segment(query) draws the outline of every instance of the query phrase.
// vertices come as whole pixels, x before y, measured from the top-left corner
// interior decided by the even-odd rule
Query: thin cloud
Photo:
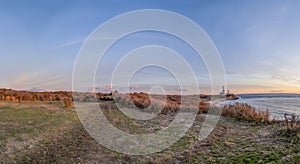
[[[84,39],[78,39],[76,40],[71,41],[58,45],[57,45],[51,48],[51,50],[56,49],[64,48],[67,47],[79,44],[82,44],[84,41]]]
[[[17,88],[30,88],[33,86],[35,86],[39,88],[41,87],[44,88],[48,86],[53,86],[58,85],[62,83],[64,83],[65,80],[63,80],[67,78],[66,77],[65,75],[58,75],[50,77],[49,76],[45,77],[43,75],[39,74],[30,75],[26,74],[23,75],[18,77],[12,82],[12,87]]]
[[[50,50],[63,48],[75,45],[83,44],[86,40],[86,38],[81,38],[83,39],[78,39],[66,42],[55,46],[51,48],[52,49]],[[110,37],[96,37],[98,38],[90,39],[90,41],[99,41],[108,40],[112,40],[116,38]]]
[[[284,90],[270,90],[271,93],[279,93],[284,92]]]

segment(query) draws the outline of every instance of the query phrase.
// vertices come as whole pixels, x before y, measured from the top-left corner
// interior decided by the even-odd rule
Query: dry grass
[[[64,106],[64,107],[69,109],[73,107],[73,102],[71,97],[64,97],[61,101]]]
[[[0,109],[1,113],[0,118],[0,163],[13,163],[13,159],[24,153],[27,149],[32,148],[39,146],[39,142],[47,139],[57,135],[60,135],[66,130],[73,125],[73,124],[77,119],[77,115],[72,111],[63,110],[61,103],[57,102],[53,103],[43,102],[24,102],[20,103],[4,102],[0,102]]]
[[[269,123],[271,122],[270,117],[270,113],[268,109],[265,111],[257,109],[245,103],[236,103],[233,105],[228,105],[224,106],[222,113],[223,116],[228,116],[236,118],[240,120],[243,120],[252,121],[264,123]]]
[[[147,108],[151,103],[150,98],[150,96],[148,94],[144,93],[134,93],[130,94],[130,97],[133,102],[135,106],[141,109]]]
[[[209,109],[210,105],[209,103],[203,100],[200,100],[199,105],[199,107],[198,114],[205,113],[207,113]]]
[[[176,113],[180,109],[187,109],[198,110],[198,114],[205,113],[207,113],[208,109],[209,109],[210,105],[207,101],[203,100],[202,100],[197,96],[191,96],[169,95],[149,95],[145,93],[132,93],[128,95],[130,96],[123,94],[119,94],[114,96],[116,102],[124,106],[132,108],[136,107],[142,110],[149,107],[154,110],[158,108],[163,108],[161,111],[162,114],[172,113]],[[181,102],[185,101],[185,105]]]
[[[281,136],[287,138],[289,141],[294,142],[299,142],[300,140],[300,120],[299,116],[295,115],[296,114],[288,115],[290,114],[285,114],[284,117],[285,118],[284,121],[281,121],[281,125],[285,126],[278,129],[275,131],[275,135]]]
[[[7,102],[0,104],[0,121],[1,125],[0,134],[2,138],[0,141],[0,158],[2,163],[298,163],[300,158],[299,151],[300,144],[299,140],[290,141],[286,136],[276,135],[272,135],[275,127],[276,129],[278,124],[258,124],[248,121],[240,121],[226,117],[221,117],[220,121],[210,135],[205,140],[198,140],[198,136],[202,126],[205,115],[199,114],[187,134],[176,143],[164,151],[143,156],[131,156],[115,152],[104,147],[97,143],[85,130],[78,119],[75,111],[69,110],[65,110],[60,102],[51,103],[41,102],[33,102],[29,104],[26,102],[12,104]],[[141,121],[130,119],[120,112],[113,102],[102,101],[99,105],[107,118],[114,126],[125,132],[133,134],[152,133],[157,131],[169,125],[177,113],[160,114],[154,120]],[[55,106],[61,110],[50,110]]]

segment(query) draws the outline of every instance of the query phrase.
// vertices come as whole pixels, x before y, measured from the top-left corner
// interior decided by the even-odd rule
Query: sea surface
[[[272,117],[275,117],[279,119],[283,119],[283,115],[286,113],[289,114],[293,114],[300,115],[300,94],[239,94],[240,99],[238,100],[230,100],[225,102],[225,104],[231,104],[237,102],[246,103],[259,109],[264,110],[269,109],[270,112]]]

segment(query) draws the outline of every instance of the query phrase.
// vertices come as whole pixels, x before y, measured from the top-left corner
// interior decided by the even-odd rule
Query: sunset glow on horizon
[[[300,1],[274,1],[270,0],[262,1],[258,0],[252,1],[209,1],[205,0],[189,2],[177,1],[151,1],[145,2],[135,1],[131,3],[119,1],[112,2],[108,1],[75,1],[71,3],[56,1],[43,2],[37,1],[24,2],[8,1],[0,1],[0,17],[1,21],[0,32],[0,63],[3,69],[0,70],[0,88],[9,88],[19,90],[72,90],[72,77],[74,64],[80,48],[90,33],[107,20],[123,13],[147,8],[167,10],[178,13],[190,19],[202,27],[214,43],[218,50],[225,68],[227,87],[232,93],[240,94],[245,93],[300,93],[300,46],[300,21],[299,17],[300,11]],[[146,45],[162,45],[174,50],[184,58],[195,71],[201,92],[206,93],[210,90],[210,77],[205,64],[202,59],[196,56],[194,50],[183,41],[173,36],[162,33],[156,33],[147,31],[126,36],[112,46],[95,75],[96,85],[102,91],[113,88],[116,84],[110,84],[109,77],[119,60],[131,50]],[[160,84],[171,92],[177,92],[177,87],[171,79],[172,75],[168,72],[153,68],[139,71],[132,81],[137,91],[144,89],[137,86]],[[184,30],[186,26],[178,24],[178,28]],[[180,88],[190,93],[195,93],[187,88]],[[187,77],[186,87],[190,77]],[[90,89],[95,86],[85,86]],[[135,22],[127,22],[132,25]],[[163,58],[158,60],[169,60]]]

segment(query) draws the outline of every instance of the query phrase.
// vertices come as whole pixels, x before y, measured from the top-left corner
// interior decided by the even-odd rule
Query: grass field
[[[117,163],[125,162],[132,163],[154,162],[165,163],[265,163],[269,162],[274,163],[296,163],[300,161],[300,142],[298,137],[285,137],[280,135],[276,135],[276,130],[284,128],[276,124],[266,124],[236,120],[229,117],[222,117],[218,124],[209,137],[201,141],[198,140],[198,134],[202,125],[205,115],[201,114],[197,115],[194,124],[187,134],[176,143],[169,148],[161,152],[143,156],[131,156],[118,153],[105,148],[96,142],[85,130],[78,119],[77,114],[73,109],[65,109],[60,102],[24,102],[20,103],[4,102],[0,102],[0,158],[3,163],[21,162],[32,163]],[[128,119],[109,102],[102,103],[108,108],[104,112],[108,119],[115,126],[124,131],[132,133],[143,133],[156,131],[168,125],[173,119],[175,114],[158,115],[157,118],[147,122]]]

